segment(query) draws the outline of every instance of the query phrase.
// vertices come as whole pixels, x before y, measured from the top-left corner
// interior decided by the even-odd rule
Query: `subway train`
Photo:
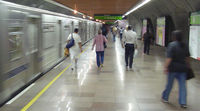
[[[0,104],[3,104],[19,91],[24,88],[32,81],[42,75],[47,71],[64,59],[64,50],[66,43],[67,38],[69,34],[73,32],[74,28],[78,28],[83,44],[93,38],[97,31],[101,27],[101,23],[80,18],[57,13],[35,8],[19,5],[3,1],[0,1],[0,80]]]

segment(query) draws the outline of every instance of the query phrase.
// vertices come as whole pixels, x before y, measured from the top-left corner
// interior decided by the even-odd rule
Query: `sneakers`
[[[187,108],[187,105],[185,104],[180,105],[181,108]]]
[[[126,66],[126,71],[128,71],[128,66]]]
[[[101,67],[98,67],[97,71],[99,71],[97,72],[101,71]]]
[[[161,101],[164,103],[169,103],[169,101],[162,98],[161,97]],[[180,107],[185,109],[185,108],[189,107],[185,104],[181,104]]]
[[[161,101],[164,103],[169,103],[169,101],[162,98]]]

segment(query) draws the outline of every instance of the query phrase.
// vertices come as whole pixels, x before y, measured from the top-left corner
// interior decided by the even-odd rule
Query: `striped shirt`
[[[93,43],[93,47],[92,47],[93,49],[96,44],[96,49],[97,53],[99,51],[104,51],[104,42],[108,42],[107,41],[106,37],[101,34],[102,35],[97,35],[94,39]]]

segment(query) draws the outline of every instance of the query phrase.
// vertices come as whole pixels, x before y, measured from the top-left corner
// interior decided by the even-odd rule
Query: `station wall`
[[[152,1],[139,9],[128,16],[129,23],[135,27],[136,31],[136,32],[140,32],[142,24],[142,19],[147,18],[151,19],[154,29],[154,35],[156,32],[155,33],[156,24],[156,20],[158,17],[167,16],[171,16],[175,26],[175,29],[178,29],[183,30],[184,34],[184,42],[187,43],[188,43],[189,35],[189,20],[190,12],[192,12],[200,10],[199,3],[200,5],[200,1],[198,0],[152,0]]]
[[[176,29],[182,30],[183,32],[184,38],[184,42],[187,44],[189,44],[189,27],[190,19],[189,21],[190,14],[191,12],[200,11],[200,6],[199,8],[200,2],[200,0],[152,0],[152,1],[137,10],[129,15],[127,18],[130,24],[134,27],[136,31],[139,35],[141,34],[142,24],[142,20],[146,18],[149,18],[153,25],[154,31],[153,33],[155,37],[156,33],[156,19],[163,16],[169,16],[171,17]],[[196,72],[200,72],[199,70],[200,62],[192,59],[192,65]]]

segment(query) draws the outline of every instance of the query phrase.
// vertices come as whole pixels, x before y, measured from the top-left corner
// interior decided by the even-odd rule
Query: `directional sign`
[[[105,20],[122,20],[122,15],[116,14],[108,14],[110,15],[102,14],[95,14],[94,17],[94,19]]]

